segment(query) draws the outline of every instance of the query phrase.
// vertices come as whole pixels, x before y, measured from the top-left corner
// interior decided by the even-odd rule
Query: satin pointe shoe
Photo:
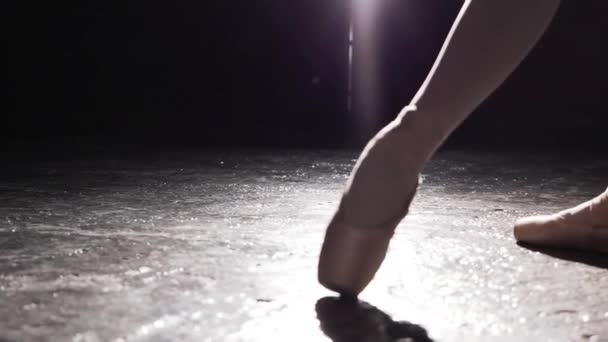
[[[566,248],[588,251],[608,253],[608,190],[598,196],[573,208],[568,209],[555,214],[534,216],[521,219],[516,222],[514,228],[514,234],[517,241],[544,246]]]
[[[407,213],[416,191],[417,187],[408,195],[408,200],[401,213],[382,224],[375,226],[369,226],[365,227],[354,224],[344,222],[342,214],[338,211],[328,226],[320,255],[318,271],[318,280],[325,287],[346,297],[357,297],[372,280],[384,259],[391,239],[398,224]]]

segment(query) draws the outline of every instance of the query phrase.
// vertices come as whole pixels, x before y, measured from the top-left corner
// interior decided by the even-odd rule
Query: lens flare
[[[377,1],[365,0],[352,0],[351,16],[349,60],[350,69],[349,76],[349,110],[356,119],[356,127],[358,134],[364,136],[373,128],[377,121],[379,80],[378,79],[378,63],[376,43],[379,8]]]

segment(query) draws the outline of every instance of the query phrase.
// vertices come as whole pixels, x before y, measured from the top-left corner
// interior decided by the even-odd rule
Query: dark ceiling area
[[[372,114],[376,119],[365,132],[355,132],[356,114],[347,112],[346,101],[348,82],[348,44],[350,2],[345,0],[318,0],[296,1],[265,0],[244,2],[212,1],[182,1],[177,4],[157,1],[84,1],[32,1],[4,6],[10,29],[4,33],[8,56],[2,124],[3,140],[36,141],[138,142],[200,146],[245,145],[330,147],[359,145],[390,120],[407,104],[428,72],[460,6],[457,2],[418,0],[378,0],[377,38],[374,53],[378,64],[379,104]],[[603,148],[608,145],[602,135],[608,122],[604,102],[605,79],[608,74],[606,36],[608,24],[602,17],[608,7],[603,1],[575,2],[565,0],[555,21],[538,46],[509,80],[464,123],[447,144],[473,146],[545,146]],[[356,67],[364,56],[357,48],[355,35],[354,80],[361,83]],[[353,110],[369,110],[358,105]]]

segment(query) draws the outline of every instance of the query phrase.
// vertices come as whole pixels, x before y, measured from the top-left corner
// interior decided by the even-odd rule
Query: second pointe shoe
[[[546,246],[568,248],[589,251],[608,253],[608,190],[593,199],[574,207],[555,214],[535,216],[520,219],[515,223],[514,234],[517,241]]]
[[[318,280],[325,287],[347,297],[357,297],[373,278],[385,258],[389,243],[399,222],[406,215],[415,193],[415,190],[409,197],[403,212],[396,217],[380,225],[372,227],[361,227],[345,222],[340,212],[336,214],[327,229],[319,260],[318,273]]]

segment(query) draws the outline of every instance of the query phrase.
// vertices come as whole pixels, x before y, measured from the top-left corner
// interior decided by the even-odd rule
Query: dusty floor
[[[87,341],[397,341],[401,336],[424,342],[426,333],[435,341],[608,341],[608,257],[551,250],[536,251],[514,244],[510,224],[519,216],[556,211],[595,196],[608,186],[608,159],[598,155],[586,155],[443,152],[425,170],[425,181],[409,215],[399,228],[388,258],[375,281],[360,297],[372,305],[340,302],[315,282],[316,262],[325,225],[336,206],[342,187],[357,154],[350,152],[260,151],[170,153],[55,161],[6,162],[0,174],[0,341],[70,340]]]

